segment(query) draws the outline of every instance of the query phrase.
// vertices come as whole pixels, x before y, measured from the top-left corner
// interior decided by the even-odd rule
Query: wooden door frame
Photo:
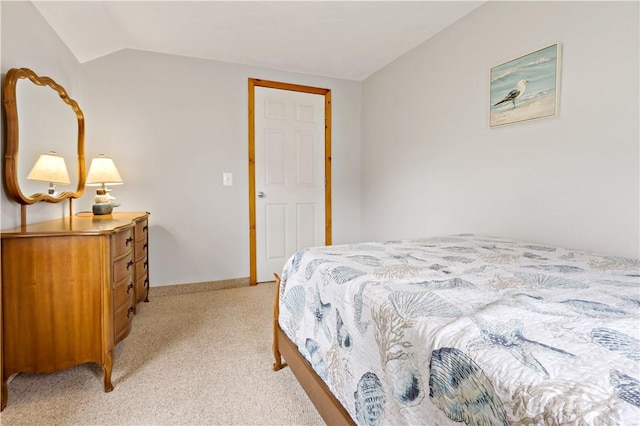
[[[321,95],[324,95],[325,116],[324,121],[324,137],[325,147],[324,151],[325,177],[325,245],[331,245],[332,236],[331,197],[331,90],[327,89],[280,82],[249,78],[248,83],[248,156],[249,180],[249,216],[250,226],[249,230],[250,244],[250,285],[257,285],[256,232],[256,212],[255,163],[255,86]],[[273,271],[279,273],[282,271]]]

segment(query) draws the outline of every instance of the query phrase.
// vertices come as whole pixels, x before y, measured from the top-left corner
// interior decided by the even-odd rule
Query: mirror
[[[69,98],[64,88],[48,77],[41,77],[28,68],[13,68],[6,73],[4,89],[4,102],[6,118],[7,142],[5,161],[5,178],[9,194],[20,204],[31,204],[41,201],[56,203],[72,198],[79,198],[84,191],[85,181],[84,138],[84,116],[76,101]],[[48,154],[51,150],[65,159],[70,183],[66,185],[57,185],[55,194],[48,194],[49,183],[26,179],[41,154]]]

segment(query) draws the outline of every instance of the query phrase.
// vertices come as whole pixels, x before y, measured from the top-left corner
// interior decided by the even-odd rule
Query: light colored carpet
[[[9,384],[8,405],[0,415],[2,425],[262,425],[325,424],[288,367],[275,373],[272,369],[272,307],[276,284],[266,283],[257,286],[157,297],[141,304],[130,335],[116,347],[112,379],[115,389],[109,393],[104,392],[102,386],[102,371],[98,365],[86,364],[52,374],[20,374]]]

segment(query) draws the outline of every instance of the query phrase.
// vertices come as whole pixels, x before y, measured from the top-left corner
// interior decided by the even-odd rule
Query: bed
[[[476,235],[457,235],[407,241],[392,241],[310,248],[300,251],[288,260],[278,281],[274,307],[274,370],[289,365],[327,424],[392,425],[437,425],[450,424],[489,425],[512,424],[640,425],[640,261]]]

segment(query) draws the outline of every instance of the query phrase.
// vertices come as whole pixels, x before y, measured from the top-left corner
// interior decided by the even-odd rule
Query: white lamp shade
[[[122,179],[112,159],[101,154],[100,156],[93,159],[90,166],[86,181],[86,185],[95,186],[105,184],[115,185],[116,184],[123,184]]]
[[[55,154],[54,152],[47,154],[41,154],[26,179],[32,180],[60,184],[70,184],[70,179],[64,158]]]

